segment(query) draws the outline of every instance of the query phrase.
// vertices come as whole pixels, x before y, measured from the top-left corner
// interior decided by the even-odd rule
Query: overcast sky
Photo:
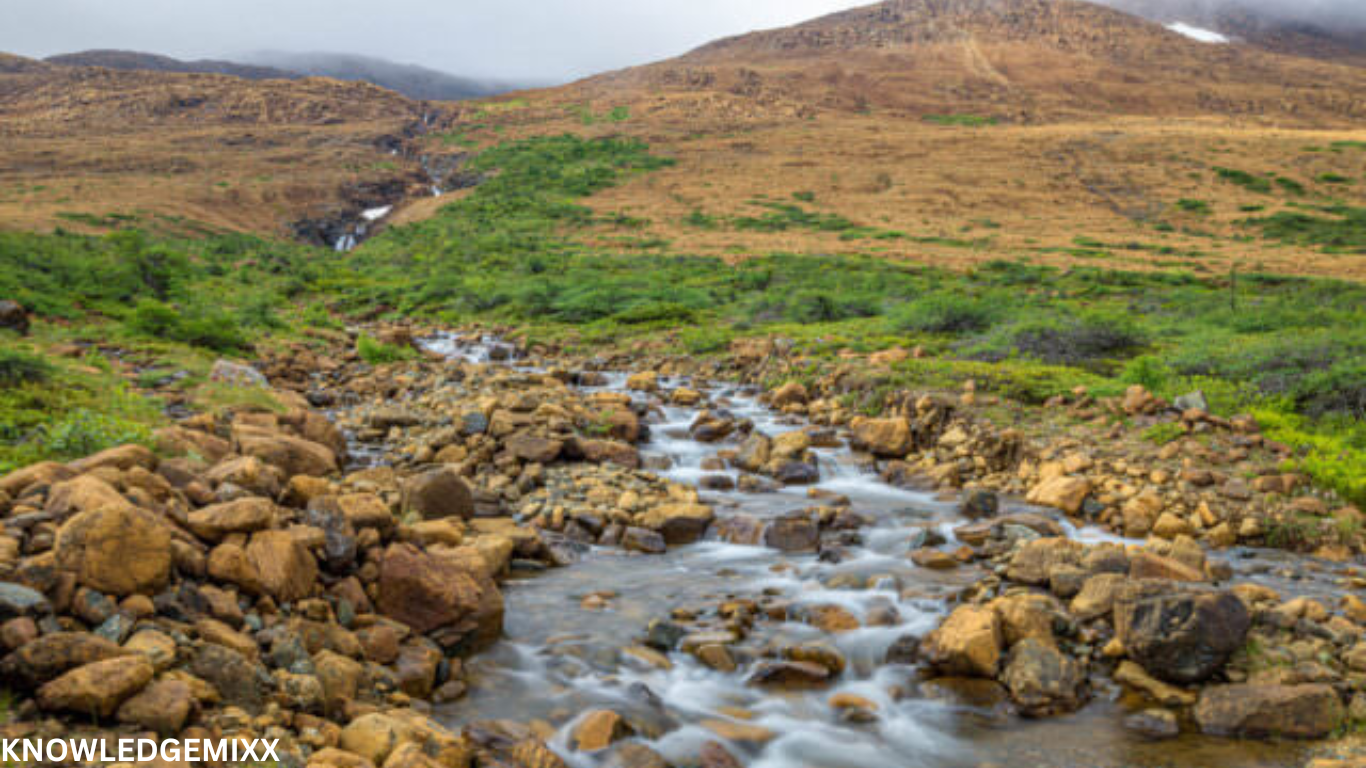
[[[1,0],[0,50],[35,57],[94,48],[116,48],[156,52],[183,58],[226,57],[253,50],[332,51],[365,54],[442,69],[456,74],[515,79],[564,80],[671,57],[718,37],[798,22],[840,9],[866,4],[869,0]]]

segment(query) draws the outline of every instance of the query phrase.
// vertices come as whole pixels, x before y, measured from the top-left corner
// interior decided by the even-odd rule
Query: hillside
[[[0,229],[45,229],[59,226],[83,232],[132,225],[169,232],[245,231],[326,242],[337,222],[407,193],[427,194],[427,179],[417,158],[401,154],[404,138],[422,129],[423,106],[375,85],[318,79],[253,81],[235,77],[54,66],[10,58],[18,63],[0,71]]]
[[[1066,0],[895,0],[789,27],[717,41],[678,58],[463,110],[457,134],[474,148],[515,136],[564,131],[638,136],[677,158],[676,167],[596,197],[596,210],[650,223],[626,233],[603,227],[603,243],[625,238],[733,258],[772,252],[867,253],[961,267],[997,259],[1222,274],[1234,268],[1366,278],[1358,211],[1366,202],[1365,69],[1270,52],[1248,44],[1205,44],[1149,21],[1108,8]]]

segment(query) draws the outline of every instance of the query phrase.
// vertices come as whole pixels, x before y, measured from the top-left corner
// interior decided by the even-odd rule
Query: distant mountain
[[[466,78],[419,66],[399,63],[371,57],[349,54],[320,52],[310,53],[296,53],[276,51],[262,51],[246,55],[244,59],[252,63],[312,76],[321,76],[344,80],[369,82],[395,91],[414,99],[452,101],[490,96],[512,90],[516,87],[510,84]]]
[[[30,73],[43,71],[50,67],[46,63],[39,61],[7,53],[0,52],[0,73],[7,74]]]
[[[1366,11],[1352,10],[1332,16],[1324,4],[1301,9],[1298,16],[1291,9],[1272,5],[1260,0],[1095,0],[1101,4],[1163,24],[1181,23],[1213,31],[1238,41],[1275,52],[1366,67]]]
[[[90,66],[129,71],[146,71],[199,74],[221,74],[254,80],[298,78],[299,74],[269,67],[214,60],[183,61],[171,57],[142,52],[115,50],[89,50],[80,52],[51,56],[46,59],[47,63],[64,66]]]

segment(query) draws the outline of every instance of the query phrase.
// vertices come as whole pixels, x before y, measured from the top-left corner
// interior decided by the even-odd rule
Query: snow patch
[[[1215,31],[1195,26],[1182,22],[1175,22],[1165,26],[1170,30],[1200,42],[1214,44],[1226,44],[1232,42],[1227,36]]]
[[[366,210],[362,212],[362,218],[369,222],[372,222],[382,218],[392,212],[393,206],[383,206]]]

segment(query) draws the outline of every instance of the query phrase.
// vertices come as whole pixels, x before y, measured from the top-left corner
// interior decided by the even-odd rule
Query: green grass
[[[1213,170],[1220,179],[1258,193],[1271,193],[1271,180],[1240,170],[1216,166]]]
[[[1207,215],[1211,213],[1211,206],[1207,201],[1196,199],[1184,198],[1177,201],[1177,206],[1180,210],[1198,215]]]
[[[517,327],[529,342],[547,341],[571,352],[644,339],[667,340],[680,354],[722,354],[734,339],[770,334],[792,338],[815,365],[839,366],[844,349],[867,353],[895,345],[925,347],[930,358],[903,361],[853,393],[861,410],[877,408],[876,392],[887,387],[951,387],[970,377],[987,390],[1032,403],[1085,386],[1097,395],[1119,395],[1129,383],[1142,383],[1166,398],[1201,388],[1217,414],[1256,411],[1274,437],[1301,447],[1297,464],[1346,498],[1361,498],[1363,437],[1357,424],[1366,416],[1366,287],[1335,281],[1242,274],[1235,283],[1180,273],[1134,273],[1094,266],[1054,269],[999,258],[962,273],[874,257],[748,253],[737,262],[676,252],[662,241],[643,251],[624,241],[592,245],[588,234],[623,225],[620,216],[596,214],[582,202],[589,195],[672,163],[637,141],[565,135],[504,143],[482,152],[469,163],[486,181],[427,220],[389,228],[350,254],[237,237],[156,241],[131,231],[96,237],[0,234],[0,295],[15,297],[49,320],[99,323],[99,335],[124,343],[239,352],[267,337],[291,333],[294,323],[331,328],[339,317],[385,308],[389,314],[452,322],[489,321]],[[57,449],[26,437],[42,424],[58,424],[84,406],[132,424],[149,423],[145,413],[131,414],[105,373],[76,397],[80,387],[24,383],[7,391],[1,416],[9,456]],[[1284,213],[1249,222],[1269,237],[1360,243],[1359,209],[1331,208]],[[750,227],[848,233],[857,223],[793,202],[759,201]],[[221,339],[194,333],[198,319],[229,316],[240,338]],[[1078,235],[1079,249],[1116,253],[1163,248],[1141,243],[1108,243]],[[403,356],[362,338],[358,352],[376,364]],[[695,227],[735,224],[698,211],[688,218]],[[978,250],[994,247],[989,239],[952,241]],[[51,374],[64,382],[76,375],[68,363]],[[16,380],[34,376],[19,359]]]
[[[402,347],[381,342],[367,335],[361,335],[357,341],[357,354],[369,365],[381,365],[399,362],[413,359],[417,357],[416,350],[409,347]]]
[[[1316,215],[1302,210],[1278,212],[1268,217],[1248,219],[1244,224],[1259,229],[1264,237],[1298,245],[1319,246],[1330,252],[1366,253],[1366,208],[1337,205],[1318,207],[1312,210],[1325,215]]]
[[[975,127],[993,126],[999,124],[999,118],[969,114],[929,114],[922,117],[923,121],[937,125],[950,126]]]

